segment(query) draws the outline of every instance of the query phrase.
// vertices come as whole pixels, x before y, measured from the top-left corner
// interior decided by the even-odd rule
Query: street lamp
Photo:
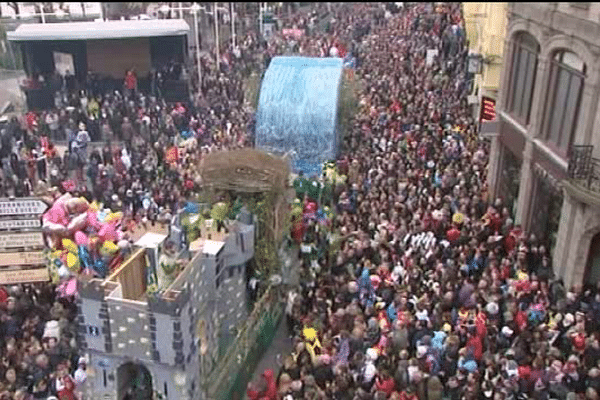
[[[196,53],[197,70],[198,76],[198,87],[199,92],[202,84],[201,77],[201,72],[200,49],[199,38],[198,17],[198,13],[201,8],[196,2],[190,8],[193,14],[194,18],[195,31]]]
[[[230,3],[231,11],[231,23],[232,43],[234,49],[236,45],[235,20],[235,8],[234,10],[235,3],[233,2]]]
[[[164,5],[159,8],[159,11],[164,14],[166,14],[172,10],[181,10],[179,11],[190,10],[194,15],[194,22],[196,26],[196,35],[197,51],[198,70],[199,80],[201,76],[199,60],[199,54],[200,48],[198,42],[198,30],[197,12],[202,11],[206,14],[214,17],[215,25],[216,53],[216,60],[217,68],[218,70],[220,56],[219,51],[219,38],[218,15],[218,11],[230,12],[227,8],[222,7],[218,7],[215,1],[213,11],[207,11],[206,7],[198,5],[199,4],[195,3],[190,7],[169,7],[168,5]],[[234,32],[231,33],[234,35]]]
[[[230,12],[227,8],[223,7],[219,7],[217,2],[214,2],[213,11],[211,12],[207,11],[203,8],[202,8],[205,13],[214,17],[215,27],[215,36],[216,58],[216,62],[217,72],[219,69],[220,60],[219,31],[219,24],[218,11]],[[235,33],[232,30],[232,37]]]

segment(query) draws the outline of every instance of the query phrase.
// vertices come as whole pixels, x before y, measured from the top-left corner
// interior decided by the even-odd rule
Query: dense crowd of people
[[[153,71],[157,85],[151,87],[150,94],[139,89],[134,71],[127,71],[121,90],[107,91],[92,81],[84,90],[74,84],[58,86],[54,109],[37,112],[31,111],[21,117],[14,117],[2,126],[0,133],[0,158],[3,162],[0,177],[0,197],[55,196],[67,192],[124,212],[125,218],[122,224],[125,231],[139,223],[159,221],[166,223],[188,198],[193,200],[201,183],[197,170],[201,158],[210,151],[248,146],[252,144],[252,109],[243,92],[242,80],[252,72],[259,74],[265,69],[262,44],[251,32],[236,48],[224,48],[218,70],[209,55],[203,57],[203,83],[194,82],[194,102],[167,104],[161,94],[160,80],[182,78],[174,64]],[[86,379],[85,360],[79,352],[77,344],[76,308],[73,297],[58,297],[53,284],[39,283],[0,288],[0,400],[63,399],[82,399]],[[66,143],[66,150],[56,145],[56,141]]]
[[[63,80],[56,76],[46,78],[56,92],[53,109],[29,112],[21,117],[13,117],[0,127],[0,158],[2,162],[0,177],[0,197],[55,196],[66,191],[125,213],[124,230],[141,222],[165,221],[189,199],[193,199],[202,184],[196,168],[203,156],[210,151],[250,146],[253,140],[253,111],[249,99],[244,98],[243,80],[253,74],[261,75],[268,65],[271,56],[285,52],[280,40],[276,45],[269,44],[252,31],[234,47],[228,44],[222,49],[219,63],[214,62],[215,51],[201,57],[203,74],[201,84],[192,76],[194,100],[187,103],[167,104],[163,97],[161,82],[167,79],[185,79],[185,68],[173,62],[153,70],[149,92],[140,89],[135,71],[126,71],[120,91],[108,86],[91,74],[86,82],[79,84],[71,73]],[[78,351],[76,339],[76,308],[72,297],[58,297],[53,285],[41,283],[0,288],[0,355],[3,361],[0,367],[0,400],[69,399],[82,398],[86,375],[85,360]],[[301,16],[293,16],[299,23],[304,24]],[[67,143],[64,150],[56,142]]]
[[[466,98],[469,90],[462,17],[459,3],[435,9],[431,4],[414,4],[390,11],[371,3],[335,3],[324,33],[315,28],[316,14],[296,14],[289,24],[305,34],[292,38],[277,33],[268,42],[251,33],[223,50],[216,66],[210,54],[202,57],[203,82],[195,82],[193,102],[167,105],[157,90],[146,94],[136,89],[133,76],[124,81],[124,90],[107,93],[92,88],[60,99],[55,110],[14,118],[0,131],[1,197],[43,195],[52,187],[123,211],[130,224],[167,219],[203,187],[196,166],[207,152],[253,145],[253,111],[241,84],[251,73],[262,73],[275,55],[290,54],[325,57],[353,55],[361,89],[359,107],[352,130],[344,138],[343,153],[337,161],[337,171],[346,178],[326,196],[299,190],[299,200],[309,209],[324,207],[335,211],[330,225],[308,218],[298,240],[302,246],[301,287],[289,294],[286,314],[294,349],[278,372],[266,370],[262,383],[248,386],[248,397],[261,400],[334,399],[338,400],[519,398],[550,399],[598,398],[600,387],[599,343],[600,295],[597,288],[565,287],[552,274],[550,251],[545,242],[514,225],[507,205],[486,195],[487,143],[480,141]],[[57,298],[52,285],[40,284],[0,288],[0,399],[75,399],[85,381],[85,361],[77,352],[73,299]],[[61,155],[52,141],[65,139],[68,148]],[[311,177],[323,184],[325,177]]]
[[[528,234],[515,224],[505,203],[486,197],[487,144],[477,139],[476,125],[467,102],[468,80],[460,4],[450,4],[438,12],[421,3],[375,21],[359,46],[359,53],[364,55],[356,71],[364,86],[353,131],[345,138],[347,148],[336,166],[347,179],[346,185],[338,185],[331,200],[306,192],[298,192],[307,210],[329,206],[337,211],[331,229],[314,220],[304,219],[301,289],[289,293],[286,314],[294,346],[278,372],[266,370],[259,384],[250,383],[247,392],[248,398],[276,400],[316,399],[357,400],[402,399],[597,399],[600,388],[599,342],[600,294],[597,287],[566,287],[553,276],[549,249],[544,240]],[[339,19],[341,28],[352,27],[349,18],[365,15],[357,4],[348,17]],[[428,49],[438,50],[438,55],[428,62]]]

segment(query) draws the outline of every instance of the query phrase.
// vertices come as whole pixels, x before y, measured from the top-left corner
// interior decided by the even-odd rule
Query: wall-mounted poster
[[[54,63],[55,65],[55,70],[62,76],[66,76],[68,71],[68,75],[74,75],[74,67],[73,56],[72,54],[57,52],[53,52]]]

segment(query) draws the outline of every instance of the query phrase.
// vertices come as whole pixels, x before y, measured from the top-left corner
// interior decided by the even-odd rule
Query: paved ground
[[[255,370],[252,378],[252,382],[258,383],[264,370],[269,369],[273,369],[276,376],[286,356],[292,352],[292,339],[288,334],[284,315],[281,320],[272,343],[259,362]],[[300,261],[297,255],[299,250],[295,246],[291,252],[293,261],[292,265],[289,271],[284,271],[284,275],[289,275],[289,285],[295,285],[299,284],[299,279],[298,272],[300,265]]]
[[[279,325],[278,329],[271,345],[258,364],[254,372],[252,382],[256,383],[260,382],[262,373],[267,369],[273,369],[276,377],[285,357],[292,352],[292,340],[288,335],[285,321],[285,317],[283,317]]]
[[[0,70],[0,109],[7,101],[11,101],[15,107],[17,112],[19,110],[24,110],[25,104],[25,96],[21,91],[18,83],[26,77],[23,71],[14,71]]]

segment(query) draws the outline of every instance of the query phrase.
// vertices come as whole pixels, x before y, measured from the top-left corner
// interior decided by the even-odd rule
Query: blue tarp
[[[303,171],[305,175],[321,174],[322,163],[336,158],[338,148],[337,131],[337,116],[339,92],[342,76],[343,60],[339,58],[274,57],[266,72],[261,86],[256,125],[256,147],[279,154],[291,153],[292,167],[295,172]]]

